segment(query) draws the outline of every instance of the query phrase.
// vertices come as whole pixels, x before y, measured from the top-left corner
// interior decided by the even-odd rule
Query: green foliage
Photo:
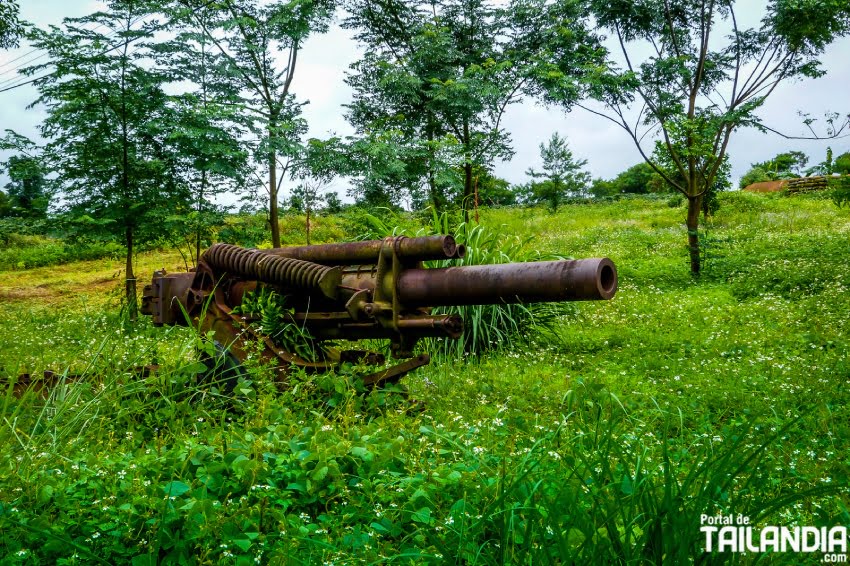
[[[49,141],[45,149],[52,170],[57,172],[66,206],[75,220],[86,225],[89,234],[106,236],[123,241],[126,250],[125,295],[131,318],[135,317],[137,306],[133,261],[134,247],[157,240],[162,236],[161,221],[177,203],[183,202],[187,195],[173,174],[174,158],[166,138],[179,125],[171,122],[163,87],[164,77],[141,62],[149,52],[142,43],[131,51],[131,42],[151,40],[155,31],[151,22],[135,27],[131,25],[149,15],[151,6],[144,3],[115,2],[106,10],[86,17],[66,20],[62,28],[34,32],[33,45],[49,54],[50,61],[24,69],[26,75],[35,75],[49,68],[50,72],[37,80],[39,95],[37,102],[46,105],[47,116],[40,127],[40,134]],[[102,46],[114,44],[113,36],[121,38],[123,44],[106,50]],[[87,25],[98,31],[89,33]]]
[[[835,178],[829,178],[828,185],[831,190],[831,195],[834,203],[839,207],[850,204],[850,177],[846,173],[844,176]]]
[[[0,218],[8,216],[12,210],[12,202],[8,195],[4,192],[0,190]]]
[[[309,36],[326,31],[333,13],[333,4],[325,0],[307,0],[296,2],[279,1],[268,3],[251,0],[235,0],[223,5],[183,6],[184,17],[194,24],[194,33],[205,36],[221,57],[214,57],[222,63],[223,78],[231,77],[224,84],[235,86],[228,96],[238,101],[243,127],[251,133],[249,148],[255,162],[269,173],[255,186],[251,195],[256,202],[263,193],[269,216],[272,246],[281,246],[279,227],[279,181],[292,172],[303,149],[301,139],[308,127],[301,114],[301,107],[290,90],[295,74],[298,52]],[[243,138],[230,131],[227,142]],[[278,52],[285,52],[286,56],[276,57]],[[237,97],[236,93],[240,88],[243,96]],[[216,105],[227,101],[215,100]]]
[[[790,151],[778,154],[773,159],[763,162],[752,164],[750,170],[741,177],[739,185],[742,189],[756,182],[771,181],[781,179],[796,178],[803,175],[803,169],[808,162],[808,156],[801,152],[797,151]]]
[[[618,193],[623,194],[627,193],[638,194],[649,192],[649,188],[650,180],[657,175],[648,163],[642,162],[631,167],[621,173],[612,181]]]
[[[19,7],[16,0],[6,0],[0,4],[0,49],[8,49],[18,46],[18,38],[23,35],[24,31],[23,23],[19,19]]]
[[[739,184],[739,188],[743,189],[754,183],[773,180],[768,172],[757,166],[755,166],[747,171],[741,178]]]
[[[357,240],[379,239],[391,235],[412,234],[421,229],[423,223],[419,217],[387,208],[369,208],[358,206],[354,206],[345,210],[343,214],[347,227],[346,234],[348,239]]]
[[[641,162],[620,173],[613,180],[594,179],[590,191],[596,198],[623,194],[643,194],[659,190],[658,182],[660,178],[648,163]],[[666,192],[670,189],[663,185],[660,190]]]
[[[835,158],[833,169],[833,172],[838,173],[842,175],[850,175],[850,152],[846,152]]]
[[[253,248],[258,247],[264,242],[268,242],[268,220],[266,216],[262,214],[250,213],[241,213],[225,217],[223,225],[219,228],[217,236],[217,241],[224,242],[245,247]]]
[[[11,235],[7,240],[7,247],[0,251],[0,270],[21,270],[87,260],[109,257],[115,258],[120,257],[123,250],[122,245],[112,242],[93,242],[73,244],[42,237],[32,237],[16,235]]]
[[[834,167],[833,152],[832,147],[827,147],[824,161],[820,162],[809,168],[805,172],[806,176],[813,176],[832,175]]]
[[[498,177],[485,170],[476,171],[475,182],[479,206],[507,206],[517,204],[517,196],[516,192],[512,190],[508,181]]]
[[[287,297],[283,296],[268,288],[262,288],[255,292],[247,293],[243,298],[242,303],[233,309],[234,314],[243,314],[251,320],[257,331],[270,338],[283,349],[308,361],[316,361],[322,351],[322,346],[314,342],[314,339],[306,328],[297,324],[294,319],[294,309],[287,306]]]
[[[759,168],[763,170],[773,177],[773,179],[789,177],[799,177],[808,162],[808,156],[799,151],[790,151],[776,155],[773,159],[760,163],[756,163],[751,166],[754,168]]]
[[[564,36],[584,26],[579,20],[555,15],[559,8],[540,1],[511,2],[506,7],[482,0],[466,1],[452,0],[436,4],[418,1],[393,0],[379,4],[358,0],[347,5],[350,13],[343,26],[352,29],[366,52],[347,79],[355,94],[347,117],[358,132],[354,144],[360,154],[386,156],[369,168],[362,167],[357,189],[364,202],[383,205],[399,204],[406,196],[420,206],[428,205],[441,211],[452,201],[467,209],[472,207],[476,175],[513,154],[509,137],[500,123],[507,108],[529,90],[529,74],[543,74],[541,57],[543,37]],[[585,54],[564,48],[558,55],[564,65],[577,65]],[[399,199],[395,191],[406,192]]]
[[[164,119],[181,127],[169,131],[168,144],[174,155],[171,172],[179,183],[188,189],[189,195],[185,202],[176,202],[174,211],[166,220],[168,240],[182,252],[185,247],[195,264],[202,249],[211,243],[215,230],[221,223],[226,208],[216,202],[222,195],[241,193],[248,175],[247,161],[248,155],[239,137],[246,132],[238,108],[242,101],[228,59],[203,30],[215,22],[215,9],[208,4],[192,11],[201,29],[197,29],[184,10],[167,13],[176,35],[169,40],[155,45],[154,54],[161,71],[172,85],[180,85],[181,94],[170,96],[168,101],[169,115]]]
[[[12,216],[24,218],[46,218],[51,196],[50,182],[46,178],[47,171],[46,158],[41,147],[24,136],[7,129],[4,136],[0,139],[0,150],[14,151],[18,155],[13,155],[0,163],[0,172],[5,172],[10,179],[5,187],[8,198],[6,210],[0,204],[0,216]]]

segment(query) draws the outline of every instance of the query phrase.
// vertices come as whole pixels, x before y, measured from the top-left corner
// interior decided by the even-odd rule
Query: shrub
[[[13,236],[9,238],[10,244],[6,249],[0,250],[0,270],[18,270],[55,265],[77,261],[98,259],[106,257],[117,257],[123,253],[123,246],[113,242],[95,242],[72,245],[60,241],[42,237],[20,236]]]
[[[740,189],[745,188],[754,183],[768,181],[772,179],[765,170],[759,167],[753,167],[741,177],[739,184]]]

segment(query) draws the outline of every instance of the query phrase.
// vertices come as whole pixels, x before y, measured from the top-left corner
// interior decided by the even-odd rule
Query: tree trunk
[[[270,196],[269,207],[269,220],[271,229],[272,243],[272,247],[277,248],[281,247],[278,205],[277,176],[276,161],[276,152],[270,152],[269,157],[269,192]]]
[[[202,170],[201,186],[198,194],[197,205],[196,230],[195,253],[194,263],[197,267],[200,256],[202,233],[201,235],[202,227],[201,225],[202,221],[202,207],[204,193],[207,182],[206,173],[206,169]]]
[[[443,207],[442,199],[438,192],[436,181],[434,168],[435,158],[433,146],[434,137],[432,119],[429,117],[427,133],[429,152],[429,158],[427,166],[428,174],[428,182],[430,199],[433,207],[435,215],[439,215]]]
[[[133,231],[132,227],[128,225],[125,232],[126,250],[127,250],[125,272],[125,290],[128,309],[129,321],[136,322],[138,313],[136,293],[136,280],[133,269]]]
[[[476,175],[474,182],[474,210],[475,212],[474,216],[476,224],[480,224],[478,207],[479,207],[478,179]]]
[[[686,223],[688,236],[688,241],[691,269],[691,274],[695,276],[699,276],[701,269],[701,264],[699,238],[698,232],[699,222],[699,216],[701,209],[702,196],[688,196],[688,206]]]
[[[473,190],[473,180],[472,176],[473,172],[472,164],[467,161],[464,165],[464,191],[462,205],[465,222],[469,222],[469,208]]]
[[[470,152],[470,146],[471,142],[469,128],[469,122],[467,117],[464,117],[463,124],[464,146],[464,190],[462,202],[462,209],[465,222],[469,223],[469,206],[473,188],[472,185],[472,178],[473,170]]]
[[[434,209],[435,214],[439,215],[439,214],[442,209],[441,199],[437,193],[437,188],[433,170],[429,164],[428,177],[428,181],[430,197],[431,202]]]

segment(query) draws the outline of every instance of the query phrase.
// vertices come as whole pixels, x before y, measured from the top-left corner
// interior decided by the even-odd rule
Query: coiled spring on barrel
[[[223,271],[236,276],[300,290],[319,290],[322,279],[334,270],[333,268],[306,261],[267,254],[261,251],[243,248],[228,244],[213,244],[203,256],[203,260],[216,271]]]

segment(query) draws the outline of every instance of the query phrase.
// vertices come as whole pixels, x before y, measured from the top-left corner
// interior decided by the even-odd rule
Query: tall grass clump
[[[479,355],[487,351],[497,349],[510,350],[527,346],[531,337],[540,342],[558,339],[557,326],[560,319],[574,312],[574,307],[568,303],[500,304],[438,307],[435,313],[460,315],[464,322],[464,335],[458,340],[428,340],[428,349],[437,355],[446,358],[457,358],[467,355]],[[551,260],[565,258],[551,254],[542,254],[530,248],[531,238],[524,239],[494,230],[486,226],[461,223],[453,232],[458,243],[466,245],[466,255],[461,259],[430,262],[431,267],[469,266]],[[444,226],[441,233],[451,233]]]
[[[539,341],[558,340],[557,326],[560,318],[575,312],[574,306],[563,303],[504,304],[437,307],[433,310],[435,314],[459,315],[464,322],[464,335],[457,340],[431,338],[424,340],[426,350],[439,358],[455,360],[468,356],[477,356],[491,350],[510,350],[528,345],[530,336]],[[479,224],[460,222],[453,224],[450,214],[432,212],[429,226],[413,231],[407,221],[392,225],[400,216],[388,210],[390,222],[367,213],[361,213],[358,217],[361,226],[369,228],[363,239],[400,235],[420,236],[450,234],[454,236],[458,244],[466,245],[466,253],[464,258],[427,262],[427,267],[434,268],[512,263],[564,259],[561,255],[540,253],[532,248],[533,237],[521,238],[506,231]]]
[[[93,242],[72,244],[55,239],[39,236],[32,236],[12,235],[7,239],[7,243],[0,251],[0,270],[23,270],[38,267],[57,265],[71,262],[119,256],[121,248],[119,244],[112,242]]]

